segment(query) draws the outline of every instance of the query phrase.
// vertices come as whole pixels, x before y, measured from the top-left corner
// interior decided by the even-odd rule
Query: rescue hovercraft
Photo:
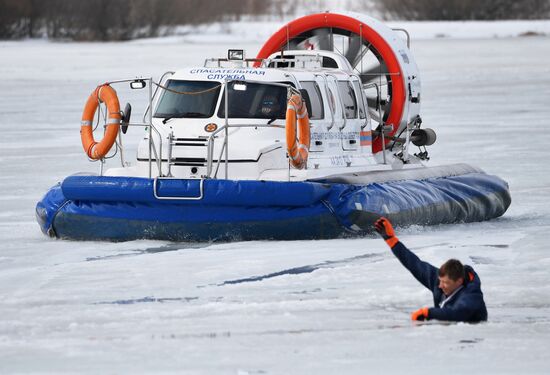
[[[114,81],[98,86],[89,97],[82,117],[81,135],[84,151],[90,160],[101,161],[98,175],[73,174],[49,190],[36,207],[37,218],[43,232],[53,237],[81,240],[114,240],[152,239],[188,241],[275,239],[279,240],[332,238],[367,233],[378,216],[385,215],[398,225],[452,223],[488,220],[503,215],[511,202],[507,182],[466,164],[427,167],[428,147],[436,141],[435,131],[423,127],[420,115],[421,91],[420,76],[404,30],[393,30],[369,16],[353,13],[327,13],[302,17],[284,26],[265,43],[256,58],[248,59],[242,50],[229,50],[227,57],[207,59],[204,65],[165,73],[158,81],[148,78]],[[122,138],[127,130],[144,126],[147,134],[138,146],[136,162],[128,166],[121,157],[121,166],[107,166],[107,159],[113,160],[113,149],[122,151]],[[135,89],[144,89],[149,104],[142,121],[132,121],[130,104],[121,110],[116,85],[129,85]],[[93,127],[103,130],[102,140],[95,141]],[[98,109],[107,115],[97,116]]]

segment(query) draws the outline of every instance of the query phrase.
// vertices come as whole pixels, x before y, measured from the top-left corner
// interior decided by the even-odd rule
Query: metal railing
[[[219,170],[222,159],[222,154],[227,150],[228,138],[229,137],[225,137],[224,142],[221,148],[220,153],[218,157],[216,162],[214,174],[212,174],[214,167],[214,145],[217,134],[223,131],[227,132],[229,128],[244,128],[248,127],[259,128],[286,128],[282,125],[264,124],[229,124],[221,127],[214,132],[212,134],[208,139],[207,150],[207,171],[206,178],[216,178]],[[226,157],[224,158],[225,164],[225,178],[228,179],[228,158]]]
[[[301,96],[300,91],[288,84],[249,80],[245,82],[233,79],[227,79],[221,84],[225,95],[225,108],[224,125],[217,129],[204,139],[207,143],[206,158],[206,175],[201,176],[198,195],[189,197],[177,196],[164,196],[159,194],[159,180],[168,179],[173,179],[171,166],[176,164],[172,157],[175,140],[172,131],[168,136],[163,138],[161,131],[153,124],[153,110],[154,101],[162,85],[160,84],[171,72],[167,72],[161,78],[160,83],[154,82],[152,78],[142,78],[124,79],[107,82],[106,84],[130,83],[133,89],[132,84],[139,83],[142,89],[148,85],[148,104],[142,122],[129,122],[122,125],[130,127],[145,127],[148,131],[148,177],[153,179],[153,194],[156,199],[201,200],[204,196],[204,179],[217,178],[222,162],[224,163],[224,178],[229,179],[229,128],[285,128],[284,125],[265,123],[231,123],[229,113],[231,97],[229,90],[229,85],[234,82],[253,83],[284,87],[287,91],[287,102],[293,94]],[[223,131],[224,137],[217,159],[214,156],[216,140]],[[163,169],[163,144],[166,139],[168,142],[167,159],[168,167]],[[119,132],[117,145],[121,153],[121,163],[124,168],[124,162],[122,140],[122,132]],[[104,159],[101,159],[100,175],[103,175]],[[153,177],[153,167],[156,163],[157,175]],[[153,93],[153,85],[157,86]],[[167,173],[163,174],[164,169],[167,169]],[[156,144],[158,140],[158,148]]]
[[[140,78],[138,79],[126,79],[108,82],[108,84],[131,82],[148,82],[149,89],[148,106],[143,117],[143,123],[129,123],[124,125],[147,127],[149,130],[148,145],[149,149],[148,158],[148,174],[149,178],[153,178],[152,168],[154,159],[157,167],[158,173],[154,179],[173,178],[172,171],[172,166],[176,164],[173,158],[173,147],[177,142],[172,132],[166,137],[168,149],[167,152],[167,167],[163,169],[163,147],[164,139],[161,133],[154,125],[152,111],[154,101],[161,85],[156,83],[150,78]],[[207,143],[206,166],[206,174],[201,178],[217,178],[222,161],[224,161],[224,178],[229,179],[229,128],[285,128],[285,126],[275,124],[253,123],[255,124],[234,123],[230,123],[229,111],[231,96],[228,88],[230,83],[244,81],[232,79],[227,79],[221,84],[225,97],[224,103],[225,107],[224,125],[212,132],[209,137],[205,138]],[[301,92],[288,84],[261,81],[247,80],[246,83],[255,83],[283,87],[287,89],[287,102],[293,94],[301,96]],[[215,143],[218,135],[224,131],[224,139],[218,156],[214,159]],[[169,74],[173,72],[167,72],[161,78],[161,82]],[[178,198],[179,199],[201,199],[196,197]],[[152,89],[153,85],[158,86],[153,93]],[[159,197],[159,199],[173,199],[169,197],[165,198]],[[164,169],[167,169],[166,174],[163,174]],[[158,151],[156,144],[158,138]],[[121,160],[124,167],[123,158]],[[154,192],[156,197],[156,187]]]
[[[230,124],[229,119],[229,101],[230,97],[228,87],[231,82],[240,82],[242,81],[231,79],[226,79],[223,84],[225,99],[225,110],[224,125],[213,132],[208,139],[206,163],[207,161],[207,169],[206,178],[216,178],[220,167],[223,153],[225,156],[225,171],[224,176],[227,180],[229,177],[228,169],[229,157],[228,151],[229,147],[229,128],[244,128],[248,127],[261,128],[284,128],[284,126],[269,124]],[[259,81],[247,80],[246,83],[258,83],[268,85],[283,87],[287,88],[287,102],[293,94],[299,95],[301,98],[301,93],[291,85],[279,83],[267,83],[264,81]],[[213,175],[214,151],[216,136],[223,131],[224,133],[224,141],[217,159],[216,168]]]
[[[174,165],[172,158],[174,139],[172,132],[166,138],[168,141],[167,161],[168,165],[166,174],[163,174],[163,147],[164,139],[161,133],[153,123],[153,103],[159,90],[162,86],[158,83],[154,82],[152,78],[138,78],[114,80],[106,83],[110,85],[124,83],[144,83],[148,88],[148,104],[142,122],[131,122],[123,124],[129,127],[145,127],[148,131],[148,177],[153,179],[153,160],[157,168],[157,178],[172,178],[172,165]],[[225,97],[225,110],[224,125],[217,129],[207,138],[207,153],[206,157],[207,171],[205,178],[217,177],[222,159],[225,159],[225,178],[229,177],[229,129],[250,127],[259,128],[283,128],[285,126],[269,124],[231,124],[229,116],[230,96],[228,88],[230,83],[235,82],[242,82],[241,80],[227,79],[222,84]],[[246,83],[257,83],[283,87],[287,89],[287,101],[294,94],[301,96],[300,92],[290,85],[279,83],[267,83],[264,81],[257,81],[247,80]],[[224,131],[224,139],[214,171],[214,155],[215,143],[217,136]],[[121,153],[121,163],[124,168],[123,148],[122,143],[122,135],[119,134],[117,145]],[[160,83],[169,75],[173,74],[173,72],[166,72],[161,78]],[[103,169],[105,160],[101,159],[100,175],[103,175]],[[153,93],[153,85],[157,86]]]
[[[148,85],[148,107],[141,123],[133,122],[135,123],[130,122],[123,125],[130,127],[145,127],[149,132],[148,136],[149,138],[149,148],[148,159],[149,163],[148,174],[150,179],[152,176],[153,154],[157,165],[159,176],[162,176],[162,136],[159,130],[154,125],[152,119],[152,112],[150,109],[153,105],[154,93],[153,95],[152,87],[154,82],[151,76],[147,78],[139,78],[123,79],[111,81],[104,83],[109,85],[123,83],[142,83],[146,86]],[[124,168],[123,150],[120,132],[119,134],[119,140],[118,147],[120,148],[122,165]],[[100,175],[103,175],[103,172],[105,160],[101,158],[100,167]],[[157,136],[159,142],[158,153],[154,140],[153,134]],[[158,87],[155,93],[158,91]]]

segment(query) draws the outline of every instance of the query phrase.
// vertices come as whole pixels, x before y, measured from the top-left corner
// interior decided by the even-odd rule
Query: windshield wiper
[[[267,122],[267,125],[270,125],[271,124],[279,118],[276,117],[271,119]]]
[[[205,114],[197,112],[185,112],[183,113],[175,113],[170,116],[165,117],[162,121],[163,124],[165,124],[169,121],[175,118],[206,118],[209,116]]]

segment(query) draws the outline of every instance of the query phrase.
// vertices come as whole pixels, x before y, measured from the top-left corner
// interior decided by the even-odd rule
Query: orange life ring
[[[296,94],[291,96],[287,104],[286,119],[286,135],[287,151],[290,158],[290,163],[297,169],[302,169],[306,166],[310,147],[310,131],[309,118],[306,107],[300,96]]]
[[[97,160],[102,159],[109,151],[116,140],[119,131],[121,119],[120,106],[116,92],[108,83],[97,87],[88,98],[83,112],[80,131],[82,144],[85,152],[90,159]],[[96,142],[93,135],[93,123],[95,114],[99,104],[105,102],[108,114],[106,127],[103,138],[100,142]]]

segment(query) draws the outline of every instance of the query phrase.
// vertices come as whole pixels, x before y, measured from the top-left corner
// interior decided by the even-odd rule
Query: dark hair
[[[460,278],[465,278],[465,272],[463,264],[459,260],[455,259],[450,259],[444,263],[439,269],[439,277],[448,276],[451,280],[456,281]]]

